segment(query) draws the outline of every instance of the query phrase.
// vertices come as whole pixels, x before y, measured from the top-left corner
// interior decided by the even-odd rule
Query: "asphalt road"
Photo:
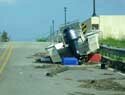
[[[36,53],[39,52],[44,52],[44,48],[50,43],[46,43],[26,42],[12,42],[10,43],[3,43],[1,44],[0,53],[0,73],[0,95],[125,95],[125,92],[123,91],[105,90],[101,90],[93,88],[82,88],[78,86],[81,84],[78,80],[91,80],[108,79],[112,79],[114,78],[116,82],[120,83],[123,86],[125,86],[125,76],[122,75],[117,73],[118,72],[114,72],[107,70],[101,70],[98,68],[88,68],[84,70],[72,70],[66,71],[57,75],[53,77],[48,77],[44,75],[48,72],[48,69],[36,69],[34,66],[34,64],[38,64],[39,63],[34,63],[34,59],[31,56]],[[2,60],[1,62],[1,55],[2,57],[4,52],[3,62]]]

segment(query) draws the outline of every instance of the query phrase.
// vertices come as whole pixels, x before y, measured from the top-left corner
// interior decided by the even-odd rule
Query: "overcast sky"
[[[67,15],[68,22],[69,21],[77,20],[82,21],[83,21],[88,18],[92,15],[92,0],[0,0],[0,31],[6,30],[9,34],[12,40],[25,41],[32,41],[40,37],[46,37],[49,33],[52,19],[56,20],[55,21],[55,27],[57,30],[59,26],[64,23],[64,6],[68,8]],[[98,15],[125,15],[125,0],[96,0],[96,11]]]

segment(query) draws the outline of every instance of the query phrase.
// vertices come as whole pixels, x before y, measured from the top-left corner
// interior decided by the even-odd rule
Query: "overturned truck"
[[[60,32],[53,38],[58,38],[58,40],[46,48],[53,63],[61,63],[63,59],[64,58],[68,57],[69,58],[76,58],[78,60],[78,64],[80,64],[86,61],[86,60],[90,60],[89,59],[88,55],[96,53],[97,49],[99,49],[99,44],[98,40],[99,30],[91,30],[88,32],[84,31],[87,30],[87,27],[82,24],[78,22],[74,22],[74,23],[67,24],[66,26],[62,26],[60,29]]]

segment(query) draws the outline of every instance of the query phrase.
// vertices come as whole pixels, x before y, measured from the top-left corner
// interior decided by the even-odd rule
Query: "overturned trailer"
[[[78,22],[73,22],[75,23],[71,23],[66,26],[62,26],[60,29],[60,39],[56,43],[51,45],[46,48],[46,49],[48,52],[54,64],[55,63],[61,63],[62,59],[62,58],[67,57],[74,57],[78,59],[80,61],[78,62],[85,61],[88,55],[92,53],[96,52],[97,49],[99,49],[98,37],[99,31],[97,30],[92,30],[88,32],[85,33],[82,28],[83,28],[82,24]]]

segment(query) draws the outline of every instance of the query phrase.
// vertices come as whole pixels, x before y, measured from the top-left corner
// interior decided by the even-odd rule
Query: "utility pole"
[[[97,1],[93,0],[93,12],[92,16],[96,16],[96,2]]]
[[[54,42],[54,37],[55,33],[54,35],[55,28],[54,30],[55,26],[55,22],[56,21],[52,20],[52,32],[53,44]]]
[[[57,30],[57,37],[56,38],[58,39],[56,39],[58,43],[59,39],[59,30]]]
[[[52,36],[52,26],[50,26],[50,41],[51,43],[53,39]]]
[[[65,19],[65,27],[67,23],[67,7],[64,7],[64,11]]]

